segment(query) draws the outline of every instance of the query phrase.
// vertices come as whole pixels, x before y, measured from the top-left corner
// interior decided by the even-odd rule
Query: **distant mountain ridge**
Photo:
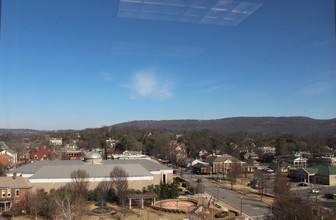
[[[281,134],[283,133],[299,135],[312,134],[332,134],[336,135],[336,118],[323,120],[306,117],[231,117],[233,118],[228,118],[209,120],[143,120],[120,123],[109,127],[120,126],[132,126],[140,128],[162,128],[172,130],[182,131],[183,130],[194,129],[203,130],[201,129],[213,130],[219,132],[224,132],[228,133],[235,132],[262,133],[267,134]],[[39,135],[49,132],[58,132],[56,131],[50,131],[30,129],[8,129],[0,128],[0,135],[9,134],[22,136]],[[82,130],[76,130],[79,132]]]
[[[256,133],[275,134],[284,133],[301,135],[310,134],[336,134],[336,118],[324,120],[305,117],[235,117],[231,118],[227,118],[211,120],[168,120],[154,121],[150,120],[138,121],[134,121],[117,124],[112,126],[134,126],[140,128],[163,128],[173,130],[200,129],[204,129],[213,130],[219,132],[241,132]]]
[[[46,132],[47,131],[32,129],[10,129],[0,128],[0,135],[9,134],[17,135],[22,136],[32,135],[37,134],[42,134]]]

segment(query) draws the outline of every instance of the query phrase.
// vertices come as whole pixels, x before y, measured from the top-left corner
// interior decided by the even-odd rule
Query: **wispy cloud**
[[[132,76],[129,84],[124,87],[128,88],[131,91],[132,95],[130,98],[135,99],[139,98],[152,97],[157,98],[161,100],[169,98],[172,96],[172,85],[170,81],[159,76],[159,75],[155,69],[144,69],[134,73]]]
[[[108,72],[104,72],[103,74],[102,72],[102,76],[103,80],[107,81],[111,81],[113,79],[112,74]]]

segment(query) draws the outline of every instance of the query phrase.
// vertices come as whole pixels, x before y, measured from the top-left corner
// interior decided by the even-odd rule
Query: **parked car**
[[[252,181],[246,185],[248,185],[248,186],[254,189],[257,189],[258,187],[258,183],[254,181]]]
[[[320,192],[320,190],[318,189],[313,189],[312,188],[311,193],[316,194]]]
[[[328,193],[327,193],[324,195],[326,199],[336,199],[336,194]]]
[[[297,185],[297,186],[304,187],[308,186],[308,184],[306,183],[300,183],[298,184]]]
[[[267,172],[271,173],[275,171],[269,168],[267,168],[266,171]]]

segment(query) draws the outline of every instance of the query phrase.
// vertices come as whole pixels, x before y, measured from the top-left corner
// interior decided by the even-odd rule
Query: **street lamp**
[[[219,201],[219,184],[217,187],[217,204]]]
[[[240,214],[242,217],[242,209],[243,201],[243,197],[241,195],[240,199],[241,201]]]

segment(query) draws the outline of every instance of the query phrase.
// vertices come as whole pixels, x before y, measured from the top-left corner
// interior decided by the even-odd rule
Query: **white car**
[[[267,168],[266,171],[267,172],[271,173],[275,171],[269,168]]]
[[[318,189],[313,189],[312,188],[311,193],[316,194],[320,192],[320,190]]]

